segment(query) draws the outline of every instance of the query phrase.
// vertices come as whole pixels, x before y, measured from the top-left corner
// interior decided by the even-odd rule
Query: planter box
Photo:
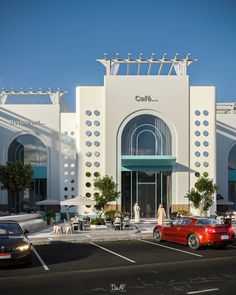
[[[91,224],[90,227],[92,229],[107,229],[107,226],[105,225],[95,225]]]

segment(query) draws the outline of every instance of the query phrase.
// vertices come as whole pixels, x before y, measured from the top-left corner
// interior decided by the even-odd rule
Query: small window
[[[85,112],[87,116],[91,116],[92,112],[89,110],[88,110]]]
[[[209,146],[209,143],[206,141],[204,141],[203,144],[206,148],[207,147]]]
[[[99,126],[100,124],[101,123],[97,120],[95,120],[94,123],[95,126]]]
[[[94,144],[96,147],[100,146],[100,142],[96,141],[95,140]]]
[[[204,150],[203,155],[204,157],[208,157],[209,155],[209,153],[205,151]]]
[[[96,130],[95,132],[94,130],[94,134],[97,138],[100,134],[100,132]]]
[[[92,132],[91,134],[91,131],[86,131],[86,135],[89,136],[91,136]]]
[[[202,125],[201,124],[200,121],[196,120],[198,121],[195,121],[195,125],[198,126]]]
[[[200,157],[201,153],[198,151],[196,151],[195,154],[196,157]]]
[[[191,219],[187,218],[184,218],[183,221],[182,225],[189,225],[191,223]]]
[[[209,112],[206,110],[204,110],[203,113],[206,117],[207,116],[209,115]]]
[[[204,126],[208,126],[209,124],[210,123],[206,120],[204,120],[203,123]]]
[[[199,147],[201,145],[199,141],[196,141],[195,144],[195,146]]]
[[[100,114],[101,113],[97,110],[95,110],[94,113],[95,116],[99,116]]]
[[[196,116],[198,116],[202,113],[198,110],[196,110],[195,113]]]
[[[199,131],[195,131],[195,135],[198,136],[200,136],[201,133]]]
[[[88,120],[87,119],[86,124],[87,126],[91,126],[92,124],[92,122]]]
[[[204,132],[203,130],[203,135],[207,137],[209,134],[209,132],[205,130]]]

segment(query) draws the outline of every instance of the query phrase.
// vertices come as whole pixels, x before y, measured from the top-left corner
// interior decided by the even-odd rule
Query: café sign
[[[41,126],[46,124],[44,123],[42,123],[39,119],[38,121],[26,120],[10,120],[9,123],[10,125],[17,126]]]
[[[158,99],[154,99],[149,95],[142,96],[136,95],[135,98],[136,101],[139,102],[158,102]]]

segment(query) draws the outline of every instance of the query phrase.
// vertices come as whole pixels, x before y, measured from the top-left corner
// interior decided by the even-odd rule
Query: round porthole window
[[[196,126],[200,126],[201,125],[200,121],[196,120],[195,123]]]
[[[95,110],[94,113],[95,116],[99,116],[100,114],[101,113],[97,110]]]
[[[90,131],[86,131],[86,135],[89,136],[93,135],[92,134]]]
[[[199,147],[201,145],[199,141],[195,141],[195,146]]]
[[[95,157],[99,157],[100,155],[101,154],[97,151],[95,151],[94,154]]]
[[[64,187],[64,191],[68,191],[68,187]]]
[[[204,120],[203,123],[204,126],[208,126],[209,124],[210,123],[206,120]]]
[[[199,110],[196,110],[195,113],[196,116],[199,116],[201,114]]]
[[[68,199],[68,195],[64,195],[64,199]]]
[[[74,168],[75,166],[75,164],[73,162],[70,166],[72,167],[70,168]]]
[[[85,186],[86,184],[86,187],[91,187],[91,183],[90,182],[86,182]]]
[[[203,113],[206,117],[207,116],[209,115],[209,112],[206,110],[204,110]]]
[[[76,182],[75,181],[72,177],[71,182],[72,183]]]
[[[89,157],[93,156],[92,155],[92,153],[90,152],[86,152],[86,156]]]
[[[86,141],[86,146],[90,147],[92,144],[90,141]]]
[[[200,173],[199,172],[195,172],[195,176],[198,177],[200,177]]]
[[[205,130],[204,132],[203,130],[203,135],[207,137],[209,134],[209,132]]]
[[[84,164],[88,167],[91,167],[92,166],[91,162],[87,162]]]
[[[201,133],[199,131],[195,131],[195,135],[198,136],[200,136]]]
[[[64,167],[67,168],[68,167],[68,163],[64,164]]]
[[[206,141],[204,141],[203,144],[206,148],[207,147],[209,146],[209,143]]]
[[[91,116],[92,112],[90,110],[86,110],[85,114],[88,116]]]
[[[198,150],[196,153],[195,151],[195,156],[198,157],[200,157],[201,154]]]
[[[71,133],[72,137],[75,133],[73,130]]]
[[[99,126],[100,124],[101,123],[97,120],[95,120],[94,123],[95,126]]]
[[[91,193],[86,193],[86,197],[90,198],[91,197]]]
[[[95,140],[94,144],[96,147],[100,146],[100,142],[96,141]]]
[[[64,135],[66,135],[67,137],[68,133],[67,130],[66,132],[65,130]]]
[[[98,137],[100,134],[100,132],[98,131],[94,131],[94,135]]]
[[[94,176],[97,177],[101,176],[100,175],[100,173],[98,172],[94,172]]]
[[[98,162],[94,162],[94,166],[97,167],[101,166],[100,165],[100,163]]]
[[[209,155],[209,153],[205,151],[204,150],[203,155],[204,157],[208,157]]]
[[[204,167],[208,167],[209,165],[209,163],[208,162],[204,162],[203,165]]]
[[[66,171],[65,170],[64,175],[68,175],[68,171]]]
[[[195,166],[198,167],[202,166],[201,165],[200,162],[195,162]]]
[[[91,126],[92,124],[92,122],[88,120],[87,119],[86,124],[87,126]]]

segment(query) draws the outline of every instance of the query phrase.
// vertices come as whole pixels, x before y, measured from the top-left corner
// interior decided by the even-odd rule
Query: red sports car
[[[162,240],[183,244],[188,244],[191,249],[196,250],[202,246],[213,245],[217,245],[223,248],[227,245],[233,242],[235,238],[234,230],[232,226],[223,224],[219,221],[214,219],[206,218],[185,217],[181,217],[175,219],[170,225],[156,226],[153,231],[153,236],[158,243]]]

